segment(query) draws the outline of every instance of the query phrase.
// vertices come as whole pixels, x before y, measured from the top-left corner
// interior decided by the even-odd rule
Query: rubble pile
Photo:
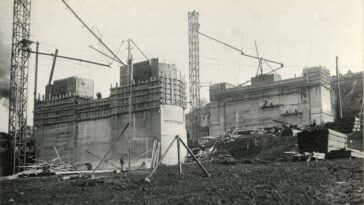
[[[259,162],[276,161],[281,160],[288,156],[283,152],[288,151],[296,151],[297,149],[295,145],[297,142],[297,138],[293,136],[275,136],[271,134],[256,132],[241,132],[237,134],[227,131],[224,137],[211,140],[203,145],[204,146],[194,148],[194,153],[198,159],[202,162],[229,164],[234,164],[238,162],[245,163]],[[192,157],[188,156],[187,161],[188,162],[192,161]]]

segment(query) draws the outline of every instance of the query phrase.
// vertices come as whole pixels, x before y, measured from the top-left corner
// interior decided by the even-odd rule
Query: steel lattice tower
[[[193,120],[191,120],[192,138],[193,142],[199,136],[200,120],[199,112],[200,106],[200,74],[199,51],[199,13],[195,11],[191,12],[188,12],[188,30],[189,52],[189,94],[191,105],[191,112]]]
[[[31,42],[29,39],[30,33],[31,0],[14,0],[13,16],[12,45],[10,77],[10,86],[9,109],[9,122],[8,133],[12,136],[13,154],[13,173],[18,172],[21,168],[19,167],[25,165],[26,159],[26,136],[27,114],[28,69],[30,53],[27,50]]]

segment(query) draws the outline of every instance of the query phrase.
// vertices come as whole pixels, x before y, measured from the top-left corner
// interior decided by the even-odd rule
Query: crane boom
[[[57,54],[57,58],[61,58],[71,60],[82,62],[93,64],[105,67],[110,67],[110,65],[102,63],[90,61],[91,60],[87,60],[71,57],[66,56],[58,55]],[[38,52],[39,55],[42,55],[55,57],[56,55],[51,53]],[[37,53],[37,52],[29,50],[27,51],[30,53]]]
[[[244,53],[242,50],[230,45],[219,40],[203,33],[199,32],[197,32],[201,35],[209,39],[224,45],[228,47],[241,53],[241,55],[251,58],[257,59],[263,61],[270,63],[277,64],[279,65],[279,69],[283,67],[284,66],[283,63],[282,63],[275,61],[264,58],[251,55]]]
[[[62,0],[62,1],[71,12],[81,23],[99,42],[116,58],[122,65],[127,66],[127,65],[122,62],[118,56],[117,58],[117,55],[105,44],[101,38],[97,36],[87,24],[77,15],[73,9],[69,6],[65,0]]]

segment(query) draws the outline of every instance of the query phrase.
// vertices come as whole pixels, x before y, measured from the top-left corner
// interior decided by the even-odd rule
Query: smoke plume
[[[0,99],[1,101],[3,97],[4,98],[8,99],[10,94],[9,89],[10,69],[10,63],[11,49],[9,44],[5,44],[4,41],[4,36],[2,31],[0,29]]]

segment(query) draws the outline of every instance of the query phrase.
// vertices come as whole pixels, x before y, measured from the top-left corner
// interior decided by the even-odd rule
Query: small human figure
[[[121,169],[123,172],[124,168],[124,160],[122,156],[119,161],[120,161]]]

